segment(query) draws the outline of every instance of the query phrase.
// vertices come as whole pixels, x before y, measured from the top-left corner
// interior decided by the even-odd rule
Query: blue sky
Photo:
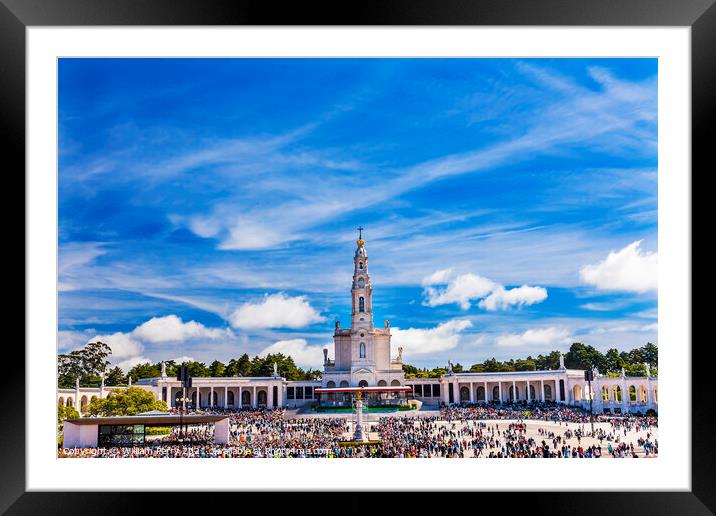
[[[350,282],[357,225],[364,226],[373,282],[376,324],[390,318],[395,348],[403,345],[405,361],[420,366],[444,365],[448,359],[468,365],[493,357],[504,359],[567,349],[574,340],[605,349],[629,349],[657,340],[657,60],[646,59],[60,59],[59,74],[59,350],[74,349],[99,336],[114,349],[113,362],[126,369],[137,362],[185,357],[205,361],[281,351],[294,355],[300,365],[320,367],[323,346],[332,351],[333,320],[350,321]]]

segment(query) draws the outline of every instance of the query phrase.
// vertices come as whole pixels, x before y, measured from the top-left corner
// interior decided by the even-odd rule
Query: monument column
[[[541,392],[541,401],[544,402],[546,401],[545,398],[544,383],[544,379],[540,380]]]
[[[224,391],[224,407],[225,409],[228,408],[228,386],[225,386]]]
[[[215,406],[214,399],[214,388],[212,385],[210,388],[209,405],[209,407],[213,407]]]
[[[498,390],[499,402],[502,403],[503,401],[503,397],[501,385],[502,381],[498,381]]]
[[[471,382],[469,383],[470,393],[470,402],[473,403],[474,403],[474,387],[473,382]]]
[[[240,385],[238,388],[238,407],[241,408],[242,408],[242,395],[241,397],[242,391],[241,393],[242,389]]]

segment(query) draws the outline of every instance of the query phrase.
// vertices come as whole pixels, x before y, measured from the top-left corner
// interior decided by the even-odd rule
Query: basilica
[[[351,288],[351,325],[342,329],[339,322],[335,322],[333,358],[329,356],[329,349],[323,349],[323,375],[321,381],[289,381],[281,377],[275,369],[271,377],[213,377],[193,378],[193,385],[186,394],[194,408],[297,407],[318,401],[322,395],[317,390],[325,392],[363,388],[370,392],[402,391],[425,406],[437,406],[442,404],[523,401],[546,401],[585,407],[592,401],[595,413],[609,412],[614,413],[658,411],[658,378],[650,376],[648,366],[646,377],[611,377],[600,375],[596,370],[592,382],[585,381],[585,370],[565,369],[563,359],[556,370],[480,373],[454,373],[451,366],[440,378],[406,379],[403,372],[402,348],[393,353],[391,346],[391,330],[389,320],[376,327],[373,316],[373,286],[368,267],[368,251],[360,233],[353,256],[353,274]],[[178,379],[167,376],[163,367],[160,377],[139,380],[135,385],[152,393],[172,407],[178,406],[183,390]],[[105,398],[111,390],[125,387],[80,387],[78,383],[74,389],[57,389],[58,403],[76,408],[82,413],[93,398]]]

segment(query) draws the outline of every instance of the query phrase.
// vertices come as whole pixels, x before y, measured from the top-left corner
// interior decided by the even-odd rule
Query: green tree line
[[[623,367],[627,376],[643,376],[647,373],[644,363],[648,363],[650,367],[650,374],[654,376],[658,375],[658,347],[652,343],[648,343],[641,347],[621,352],[614,348],[609,349],[605,354],[591,346],[580,343],[573,343],[565,356],[565,367],[569,369],[587,369],[595,367],[603,374],[610,376],[619,376]],[[556,350],[544,355],[500,361],[493,358],[472,365],[467,369],[459,363],[453,364],[453,372],[500,372],[546,370],[554,370],[559,368],[560,351]],[[420,368],[404,363],[403,368],[406,378],[436,378],[444,374],[448,371],[447,367],[437,367],[432,369]]]
[[[75,386],[75,379],[79,377],[81,386],[100,386],[102,371],[106,371],[105,387],[127,385],[130,376],[133,382],[143,378],[159,377],[161,373],[161,362],[153,363],[149,362],[138,364],[125,373],[122,369],[117,366],[107,369],[112,349],[103,342],[88,343],[83,349],[58,355],[58,384],[60,388],[71,388]],[[281,353],[269,354],[263,357],[256,356],[252,359],[245,353],[238,358],[233,358],[226,363],[216,360],[208,365],[198,361],[186,362],[191,377],[231,377],[238,376],[253,377],[272,376],[275,362],[279,375],[289,380],[313,380],[321,378],[321,371],[310,369],[305,370],[297,366],[292,357]],[[176,376],[179,364],[174,361],[165,361],[167,376]]]

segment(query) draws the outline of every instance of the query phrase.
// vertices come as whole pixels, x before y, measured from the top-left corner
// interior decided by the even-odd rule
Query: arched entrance
[[[580,385],[575,385],[573,388],[573,398],[575,402],[578,401],[582,401],[583,396],[582,395],[582,389]]]
[[[88,401],[86,396],[83,395],[81,398],[80,403],[80,410],[81,412],[85,412]]]
[[[358,386],[361,387],[366,387],[368,386],[368,382],[365,380],[360,380]]]
[[[377,384],[379,386],[387,386],[387,382],[384,380],[379,380]]]
[[[530,384],[529,389],[530,394],[530,398],[533,402],[536,398],[536,391],[534,386]]]
[[[634,385],[629,386],[629,400],[632,404],[636,403],[637,399],[636,389]]]
[[[500,390],[498,386],[496,386],[493,388],[492,395],[492,400],[495,401],[501,401],[500,398]]]
[[[399,380],[396,379],[391,381],[391,386],[399,386],[401,385]]]
[[[460,402],[462,403],[469,402],[470,399],[469,388],[465,386],[464,386],[460,388]]]
[[[601,391],[602,402],[605,403],[610,403],[610,398],[609,387],[607,386],[603,386]]]
[[[233,391],[232,390],[228,390],[227,395],[227,404],[231,406],[234,406],[235,404],[235,396]]]
[[[241,394],[241,400],[242,406],[251,406],[251,394],[248,390],[244,390]]]
[[[485,389],[482,385],[477,387],[476,397],[477,401],[486,401],[485,396]]]
[[[519,388],[510,385],[509,390],[509,400],[511,401],[515,401],[519,399]]]
[[[614,386],[613,391],[613,398],[616,404],[617,403],[622,403],[622,392],[621,387],[617,385],[618,386]]]
[[[551,390],[551,386],[547,385],[544,385],[544,393],[545,401],[553,401],[553,398]]]
[[[340,387],[348,387],[349,385],[348,381],[344,380],[340,382]]]
[[[258,392],[257,398],[258,406],[263,407],[267,406],[267,392],[264,390],[262,390]]]
[[[74,407],[73,399],[70,397],[68,397],[66,403],[66,407]]]

